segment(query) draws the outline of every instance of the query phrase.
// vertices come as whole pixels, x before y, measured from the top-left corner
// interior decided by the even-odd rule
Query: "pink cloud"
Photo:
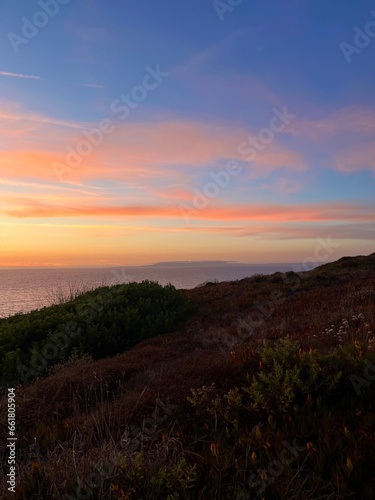
[[[313,140],[327,139],[332,136],[344,133],[352,133],[367,136],[374,133],[375,129],[375,109],[356,106],[351,106],[334,111],[319,119],[296,118],[287,129],[291,134],[299,136],[304,136]]]
[[[208,123],[191,120],[171,120],[159,122],[113,124],[114,130],[106,135],[100,144],[92,147],[92,153],[85,157],[78,155],[78,165],[71,164],[68,154],[68,148],[76,152],[83,140],[87,144],[88,139],[83,133],[84,128],[89,131],[97,128],[98,124],[85,124],[61,120],[26,112],[18,105],[11,103],[0,112],[0,128],[3,132],[3,149],[1,153],[0,164],[5,171],[11,172],[11,178],[54,181],[83,182],[90,180],[112,180],[130,182],[150,182],[156,178],[168,178],[169,182],[188,181],[195,169],[201,168],[211,169],[230,159],[236,159],[246,162],[246,158],[237,151],[239,145],[252,131],[242,126],[232,126],[226,123]],[[274,141],[266,146],[251,163],[251,175],[266,175],[279,168],[286,168],[293,171],[303,170],[307,168],[301,154],[280,145],[276,136]],[[58,163],[63,169],[63,175],[57,176],[54,166]]]
[[[10,199],[2,200],[12,206],[1,210],[5,215],[16,218],[55,217],[108,217],[165,218],[182,219],[185,212],[193,220],[211,220],[234,221],[244,220],[278,222],[296,222],[363,221],[375,221],[374,207],[365,205],[336,203],[288,205],[263,205],[259,204],[225,205],[210,205],[206,208],[200,210],[193,207],[181,209],[181,205],[176,206],[154,205],[124,205],[112,206],[89,203],[85,204],[49,204],[34,200],[17,198],[13,203]]]
[[[249,129],[217,124],[177,120],[160,123],[122,124],[114,131],[103,146],[92,154],[92,162],[99,167],[92,173],[95,177],[100,174],[100,164],[104,167],[107,175],[118,175],[118,171],[133,171],[134,176],[152,173],[155,169],[155,176],[159,175],[159,169],[165,170],[170,167],[186,167],[190,169],[215,166],[219,161],[233,159],[246,162],[247,158],[238,152],[238,146],[249,134]],[[249,165],[252,173],[265,174],[281,168],[300,171],[307,168],[305,161],[300,154],[279,145],[276,138],[272,144],[268,144]]]
[[[303,186],[301,182],[297,180],[291,179],[281,179],[276,182],[264,183],[260,186],[264,189],[289,194],[295,193],[301,190]]]
[[[373,143],[361,146],[353,147],[349,150],[336,154],[334,158],[335,166],[337,170],[345,173],[354,172],[365,169],[369,169],[375,172],[375,145]]]
[[[6,151],[0,153],[0,166],[3,178],[18,179],[28,179],[51,180],[53,177],[53,172],[50,164],[54,161],[62,161],[63,157],[59,154],[53,153],[48,151],[44,151],[42,150],[28,151],[22,151],[18,150]]]

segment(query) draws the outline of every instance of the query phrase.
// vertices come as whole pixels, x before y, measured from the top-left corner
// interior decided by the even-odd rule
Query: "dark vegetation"
[[[210,283],[192,290],[181,291],[151,283],[101,289],[78,297],[75,301],[0,321],[1,371],[4,383],[16,380],[17,416],[17,493],[8,498],[78,498],[135,500],[144,499],[375,499],[375,253],[367,257],[345,258],[305,273],[278,273],[225,283]],[[33,352],[41,352],[62,325],[79,325],[82,331],[38,372],[38,380],[18,383],[20,364],[28,366]],[[6,406],[3,398],[0,413],[1,435],[6,436]],[[6,439],[0,443],[0,456],[6,473]],[[4,480],[2,497],[7,498]]]
[[[102,287],[84,294],[69,302],[0,320],[0,379],[3,384],[15,384],[19,382],[29,382],[38,376],[44,376],[54,364],[66,362],[74,352],[75,356],[89,355],[95,360],[121,353],[143,340],[156,335],[170,331],[177,321],[185,318],[187,313],[187,301],[172,285],[162,287],[156,283],[145,281],[139,284],[133,283],[108,287]]]

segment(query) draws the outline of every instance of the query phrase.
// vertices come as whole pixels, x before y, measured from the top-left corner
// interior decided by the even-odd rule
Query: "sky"
[[[252,0],[127,1],[113,0],[0,0],[0,267],[61,267],[139,265],[162,261],[221,260],[250,263],[328,261],[347,255],[371,254],[374,250],[375,223],[375,7],[373,1],[341,0]]]

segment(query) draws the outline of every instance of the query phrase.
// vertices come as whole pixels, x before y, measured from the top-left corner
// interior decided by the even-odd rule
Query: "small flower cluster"
[[[359,326],[360,322],[365,319],[364,315],[361,313],[360,313],[357,315],[353,314],[352,317],[352,321],[354,326]]]
[[[350,328],[348,320],[345,317],[342,321],[340,326],[337,332],[334,330],[336,330],[336,326],[332,324],[322,332],[321,331],[321,335],[326,336],[334,337],[337,338],[340,343],[342,343],[344,338],[347,334]]]
[[[345,318],[344,318],[339,328],[339,330],[335,335],[340,343],[343,343],[343,339],[347,334],[349,330],[349,323],[347,319]]]
[[[370,330],[370,323],[365,322],[365,317],[362,312],[357,314],[352,314],[350,321],[346,318],[342,319],[341,323],[338,328],[333,324],[320,333],[321,336],[327,336],[337,339],[340,344],[343,344],[344,339],[353,340],[360,337],[368,339],[368,350],[375,350],[375,338]],[[318,337],[318,335],[314,335],[313,337]]]

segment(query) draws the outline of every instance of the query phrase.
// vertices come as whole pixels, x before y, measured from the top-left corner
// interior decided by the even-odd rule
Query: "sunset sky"
[[[91,266],[134,265],[173,260],[223,260],[257,263],[302,261],[315,253],[321,240],[331,239],[336,244],[329,261],[348,255],[368,254],[374,252],[375,220],[375,2],[352,0],[252,0],[127,1],[119,0],[1,0],[0,5],[0,266]]]

